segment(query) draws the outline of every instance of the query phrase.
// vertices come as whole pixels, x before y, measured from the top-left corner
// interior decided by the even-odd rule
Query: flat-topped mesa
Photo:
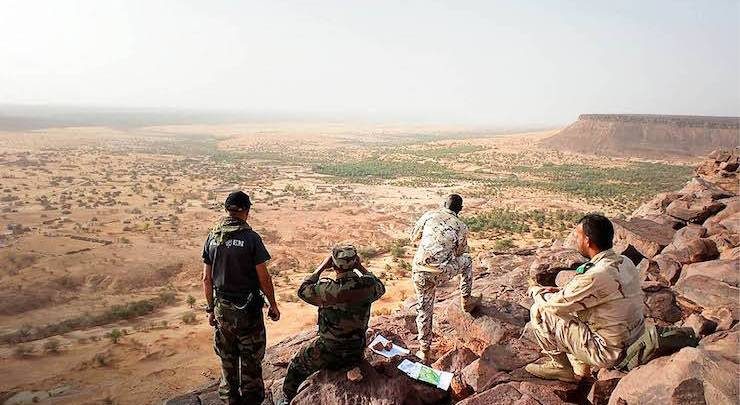
[[[541,141],[543,145],[556,149],[591,154],[655,158],[696,156],[705,155],[715,149],[727,148],[732,149],[740,145],[740,117],[685,116],[677,115],[611,114],[582,114],[577,121],[548,138]]]
[[[616,122],[630,122],[671,124],[679,126],[733,129],[740,129],[740,117],[706,116],[674,115],[640,114],[580,114],[578,120],[586,120]]]

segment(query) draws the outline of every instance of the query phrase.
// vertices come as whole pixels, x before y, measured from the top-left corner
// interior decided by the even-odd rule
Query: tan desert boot
[[[475,296],[471,295],[472,296],[462,296],[461,298],[462,308],[464,311],[469,313],[479,307],[482,301],[482,296],[480,295]]]
[[[551,380],[556,380],[573,383],[578,381],[574,373],[574,370],[565,354],[561,354],[556,356],[551,356],[550,360],[541,364],[534,363],[528,364],[525,368],[526,371],[533,375],[542,379]]]
[[[591,367],[589,364],[582,361],[576,358],[569,354],[567,356],[570,363],[573,369],[575,376],[579,379],[591,376]]]

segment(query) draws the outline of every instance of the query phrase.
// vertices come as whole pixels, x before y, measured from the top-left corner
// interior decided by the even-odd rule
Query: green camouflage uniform
[[[289,401],[296,395],[299,385],[313,373],[322,369],[337,369],[350,368],[358,363],[362,358],[366,343],[365,336],[370,315],[371,303],[380,298],[386,291],[382,282],[370,273],[360,275],[356,271],[352,270],[337,275],[336,281],[329,279],[319,279],[319,274],[313,274],[303,282],[298,291],[299,297],[308,303],[319,307],[318,312],[318,338],[307,346],[302,348],[290,362],[283,386],[284,397]]]
[[[643,298],[638,271],[630,260],[609,249],[596,255],[585,265],[586,271],[578,274],[561,289],[555,292],[549,292],[548,287],[535,286],[530,288],[529,293],[534,300],[531,310],[531,323],[536,337],[545,354],[555,356],[566,353],[587,364],[603,368],[610,368],[615,364],[624,350],[642,335],[644,329]]]
[[[260,404],[264,398],[264,388],[262,376],[262,361],[265,355],[266,335],[262,310],[252,310],[240,309],[228,301],[216,298],[214,311],[217,322],[214,335],[214,348],[216,353],[221,359],[223,377],[219,389],[219,395],[222,399],[239,398],[239,388],[241,388],[241,399],[248,404]]]
[[[470,297],[472,290],[472,260],[468,253],[467,236],[468,228],[451,209],[443,208],[427,212],[417,221],[411,234],[411,242],[420,241],[412,265],[412,276],[417,297],[417,317],[416,321],[421,351],[431,349],[433,331],[433,308],[436,292],[436,287],[446,282],[455,276],[460,275],[460,289],[462,297]]]

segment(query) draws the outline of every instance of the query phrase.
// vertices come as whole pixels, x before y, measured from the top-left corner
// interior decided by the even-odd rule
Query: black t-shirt
[[[205,242],[202,255],[203,262],[212,266],[213,285],[216,290],[229,293],[240,294],[257,293],[259,289],[259,283],[256,271],[256,266],[269,260],[271,256],[265,247],[260,236],[251,229],[247,229],[235,232],[226,237],[220,246],[209,234]]]

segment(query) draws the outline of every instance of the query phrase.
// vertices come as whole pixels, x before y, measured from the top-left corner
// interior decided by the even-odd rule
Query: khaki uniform
[[[460,287],[461,295],[465,297],[470,296],[472,291],[472,259],[467,253],[467,227],[454,212],[446,208],[426,212],[416,223],[411,235],[412,242],[420,241],[412,265],[413,278],[417,299],[417,325],[419,342],[422,350],[429,349],[432,343],[433,309],[436,292],[436,287],[443,284],[455,276],[460,275]]]
[[[590,260],[591,266],[582,274],[578,274],[565,286],[557,292],[547,292],[547,287],[536,286],[529,289],[529,293],[535,301],[531,308],[531,322],[536,337],[544,353],[555,356],[564,353],[570,354],[578,360],[597,367],[608,368],[613,367],[627,347],[642,335],[644,329],[643,298],[638,271],[630,260],[609,249],[598,254]]]

